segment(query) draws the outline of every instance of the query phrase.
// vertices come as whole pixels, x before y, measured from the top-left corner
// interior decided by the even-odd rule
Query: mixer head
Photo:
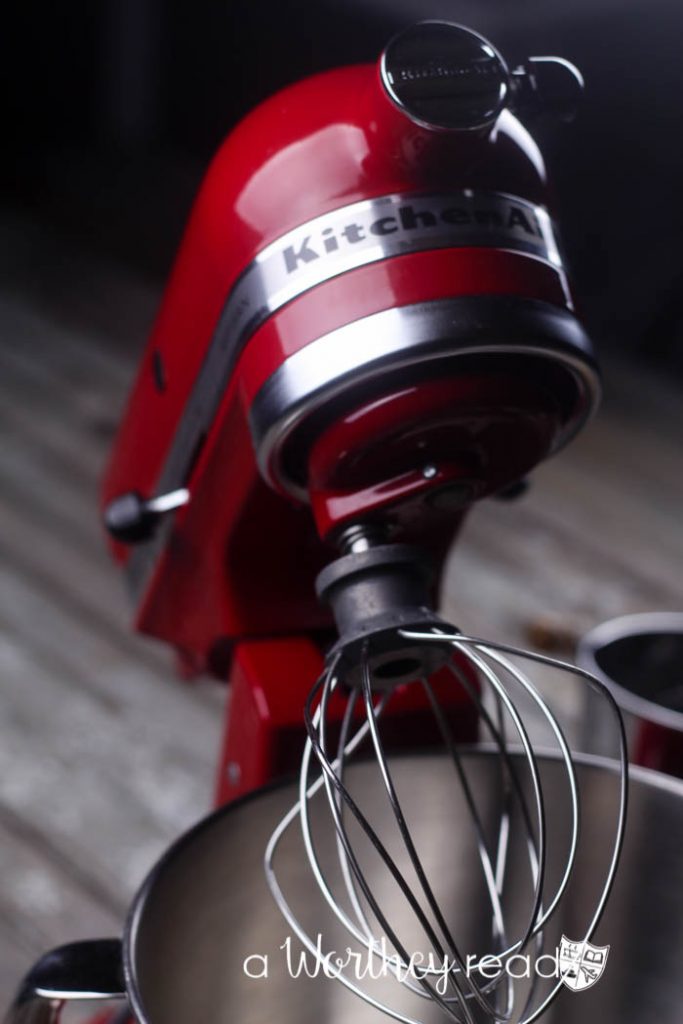
[[[568,114],[581,90],[578,72],[559,58],[531,58],[511,68],[490,42],[462,26],[429,21],[408,29],[390,42],[378,64],[338,69],[295,84],[257,108],[232,132],[214,160],[198,198],[105,482],[106,520],[138,605],[138,628],[177,645],[186,664],[208,667],[221,661],[215,654],[240,638],[314,632],[330,625],[314,594],[314,578],[351,528],[381,528],[390,542],[417,544],[431,554],[437,571],[465,513],[477,500],[511,487],[569,441],[595,410],[601,389],[590,342],[576,315],[555,225],[543,158],[521,118]]]

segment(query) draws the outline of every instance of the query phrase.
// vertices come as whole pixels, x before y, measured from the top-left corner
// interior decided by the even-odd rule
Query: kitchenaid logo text
[[[467,64],[437,64],[433,63],[422,65],[405,66],[393,71],[389,75],[389,79],[392,84],[398,82],[402,83],[416,81],[439,79],[458,79],[489,76],[501,76],[500,64],[495,58],[483,58],[478,60],[474,60]]]
[[[447,957],[442,960],[416,951],[406,963],[390,952],[386,938],[382,938],[372,950],[356,951],[348,947],[343,951],[324,951],[322,936],[318,934],[314,948],[307,952],[299,948],[290,935],[280,947],[286,972],[293,980],[322,977],[333,980],[343,977],[359,982],[393,976],[401,983],[428,980],[439,995],[446,995],[451,975],[461,972],[458,963]],[[571,940],[563,936],[559,947],[552,953],[534,957],[528,954],[514,954],[504,958],[493,955],[482,956],[468,955],[464,960],[465,976],[481,984],[506,976],[515,982],[536,977],[542,980],[560,982],[572,991],[582,991],[591,987],[600,979],[606,967],[610,946],[598,947],[585,940]],[[243,961],[244,975],[255,980],[267,980],[270,975],[270,957],[266,954],[253,954]]]
[[[379,201],[386,211],[378,217],[376,208],[345,223],[338,223],[338,216],[333,215],[314,232],[309,232],[282,250],[285,271],[290,275],[312,263],[359,246],[378,244],[388,240],[411,249],[415,237],[438,240],[440,236],[446,235],[445,243],[460,244],[505,244],[526,243],[542,255],[547,255],[552,246],[552,232],[548,223],[541,224],[542,210],[502,196],[477,197],[465,193],[460,201],[427,199],[409,202]]]

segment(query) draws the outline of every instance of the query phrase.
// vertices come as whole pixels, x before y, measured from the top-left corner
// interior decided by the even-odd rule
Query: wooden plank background
[[[157,283],[142,281],[17,215],[5,218],[0,253],[0,1003],[4,1005],[30,961],[52,944],[119,932],[127,904],[149,867],[172,839],[208,810],[225,690],[212,682],[190,687],[175,680],[169,653],[130,633],[122,582],[106,557],[97,516],[96,486],[158,297]],[[526,644],[547,637],[564,653],[581,630],[625,611],[682,608],[683,408],[680,385],[610,361],[603,413],[567,452],[538,471],[530,495],[513,505],[487,501],[472,515],[449,563],[444,601],[447,614],[464,630]],[[564,711],[576,719],[580,705],[564,696]]]

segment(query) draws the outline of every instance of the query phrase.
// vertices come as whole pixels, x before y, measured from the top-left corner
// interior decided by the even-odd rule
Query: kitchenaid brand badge
[[[554,234],[553,225],[547,210],[524,199],[501,193],[466,189],[458,192],[433,194],[391,194],[347,205],[295,228],[260,251],[235,284],[223,312],[217,335],[224,349],[239,353],[241,343],[276,311],[318,285],[360,267],[393,257],[439,249],[466,247],[490,247],[532,255],[551,265],[562,275],[562,262]]]
[[[468,64],[438,62],[402,67],[387,74],[391,84],[427,80],[476,78],[496,76],[500,77],[500,63],[496,58],[487,56],[471,60]]]
[[[563,983],[572,991],[579,992],[592,987],[601,977],[606,967],[610,946],[598,947],[586,941],[572,941],[563,935],[559,951],[559,966]]]
[[[525,249],[552,262],[560,262],[547,212],[521,199],[497,194],[480,194],[467,190],[458,195],[417,197],[391,196],[371,201],[360,208],[340,210],[300,229],[291,243],[282,247],[283,268],[289,277],[317,262],[348,258],[352,251],[360,252],[384,246],[396,253],[414,251],[431,246],[496,245]]]

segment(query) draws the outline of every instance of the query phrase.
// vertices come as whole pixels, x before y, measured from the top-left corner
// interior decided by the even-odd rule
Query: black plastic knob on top
[[[534,116],[545,112],[567,121],[574,115],[583,91],[583,80],[579,71],[568,61],[555,57],[529,57],[511,72],[503,57],[490,42],[476,32],[454,23],[425,20],[396,35],[382,55],[380,68],[383,85],[389,97],[404,114],[419,125],[431,129],[455,132],[483,132],[492,128],[503,110],[508,108],[523,116]]]
[[[435,21],[424,21],[398,34],[388,45],[381,60],[381,73],[384,86],[391,99],[414,121],[426,127],[455,131],[470,131],[483,129],[493,124],[505,106],[510,89],[510,73],[502,57],[488,41],[478,34],[459,25]]]
[[[182,488],[169,493],[149,499],[144,498],[138,491],[130,491],[119,496],[111,501],[104,512],[104,521],[106,529],[115,540],[128,544],[142,543],[152,538],[162,517],[172,511],[185,505],[189,500],[189,492]]]
[[[363,662],[365,658],[372,674],[375,688],[385,686],[389,688],[431,674],[443,666],[452,655],[448,645],[420,644],[401,636],[401,629],[431,630],[435,628],[449,630],[432,609],[430,590],[432,571],[421,552],[407,545],[388,543],[347,554],[328,565],[316,579],[318,597],[332,608],[340,638],[327,656],[335,662],[346,686],[361,686],[364,681]]]

